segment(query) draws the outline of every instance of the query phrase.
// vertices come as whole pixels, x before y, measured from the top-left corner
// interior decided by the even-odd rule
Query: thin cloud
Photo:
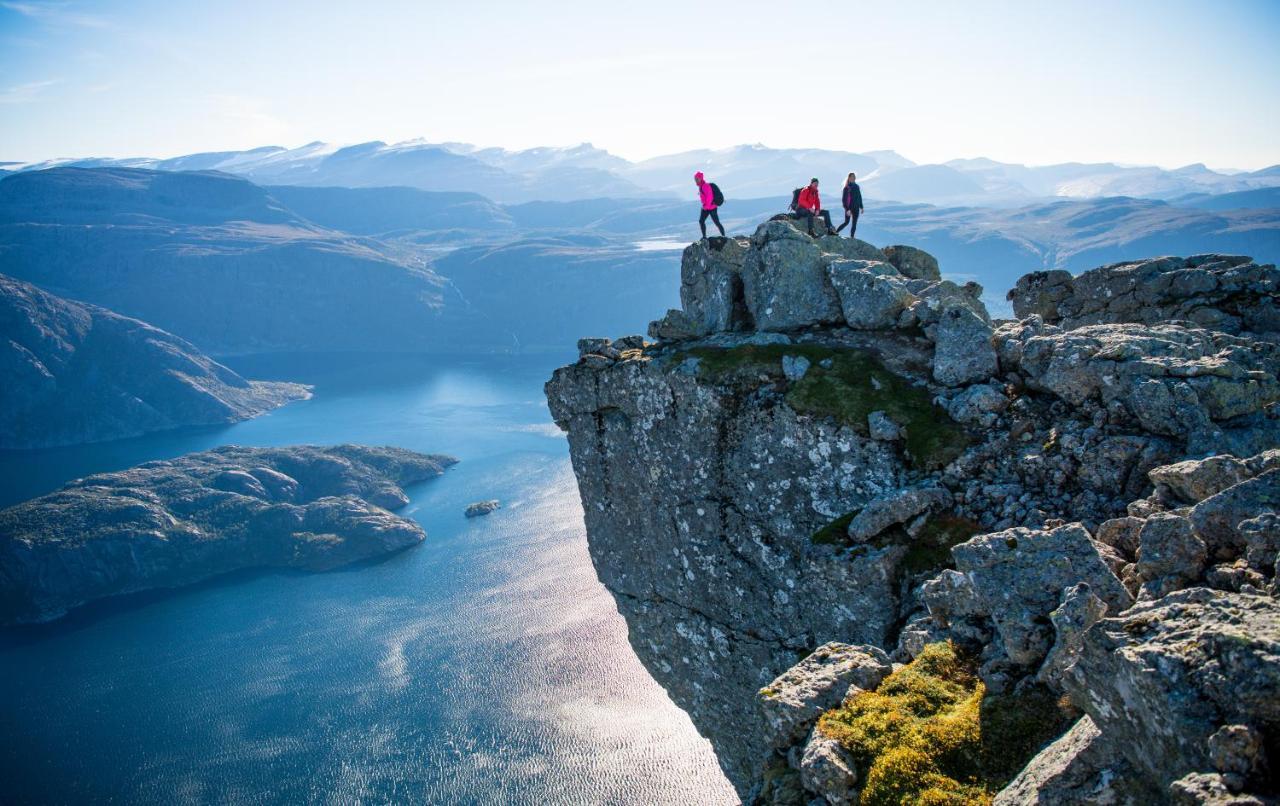
[[[10,87],[0,90],[0,104],[10,105],[28,103],[34,101],[49,87],[58,84],[59,80],[52,80],[36,81]]]
[[[32,19],[54,25],[59,25],[103,29],[112,27],[110,21],[103,17],[77,11],[71,4],[63,2],[16,2],[12,0],[2,0],[0,7]]]

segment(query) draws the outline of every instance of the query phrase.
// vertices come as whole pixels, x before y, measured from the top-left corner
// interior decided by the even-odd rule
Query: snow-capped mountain
[[[631,162],[589,144],[514,150],[412,140],[398,143],[370,142],[344,146],[316,141],[296,148],[271,146],[242,151],[206,152],[165,159],[144,158],[56,160],[30,164],[1,163],[0,171],[24,171],[66,165],[81,167],[142,167],[160,170],[215,170],[239,175],[265,185],[336,186],[358,188],[400,186],[424,190],[475,192],[499,202],[568,201],[595,198],[686,198],[692,191],[692,174],[700,169],[720,185],[729,199],[787,197],[792,189],[818,176],[833,203],[847,173],[857,172],[867,198],[916,203],[1007,207],[1058,198],[1087,199],[1119,196],[1168,200],[1193,194],[1218,195],[1280,186],[1280,166],[1249,172],[1214,171],[1199,163],[1174,170],[1109,163],[1026,166],[981,158],[957,159],[941,164],[919,165],[893,151],[854,152],[818,149],[776,149],[759,144],[690,151]]]

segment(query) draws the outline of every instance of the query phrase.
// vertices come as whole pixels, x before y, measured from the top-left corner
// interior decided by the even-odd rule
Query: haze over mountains
[[[1017,205],[1050,198],[1086,199],[1113,196],[1170,199],[1189,194],[1222,194],[1280,186],[1280,165],[1253,172],[1213,171],[1199,163],[1172,170],[1148,166],[1125,166],[1109,163],[1032,166],[1004,163],[984,158],[951,160],[943,164],[919,165],[893,151],[850,152],[815,149],[776,149],[757,144],[691,151],[632,162],[587,144],[564,148],[546,147],[515,151],[456,143],[435,143],[415,140],[391,144],[379,141],[342,146],[317,141],[294,149],[270,146],[241,151],[199,153],[166,159],[138,158],[121,159],[95,158],[2,165],[7,170],[29,170],[64,165],[87,167],[141,167],[167,171],[216,170],[243,176],[259,184],[362,187],[403,186],[436,191],[472,191],[499,202],[686,195],[694,170],[704,170],[720,184],[730,198],[743,199],[783,195],[813,175],[836,187],[850,170],[858,173],[869,199],[956,205]]]
[[[831,152],[784,152],[749,148],[688,156],[632,165],[590,147],[513,152],[419,147],[344,153],[317,147],[303,154],[275,149],[187,157],[153,164],[175,170],[120,167],[64,167],[16,172],[0,179],[0,271],[65,297],[97,304],[172,332],[211,354],[348,351],[457,353],[562,349],[584,333],[643,332],[649,320],[676,303],[680,283],[675,249],[696,237],[695,208],[682,159],[706,166],[725,187],[766,188],[849,160]],[[1019,206],[950,206],[874,201],[868,179],[868,208],[858,235],[877,244],[906,243],[934,253],[948,276],[984,284],[987,304],[998,314],[1008,312],[1003,293],[1026,271],[1048,268],[1086,269],[1109,262],[1172,253],[1222,252],[1251,254],[1266,262],[1280,259],[1280,188],[1265,187],[1220,194],[1198,191],[1167,200],[1126,197],[1042,200]],[[479,193],[407,187],[418,180],[506,191],[515,185],[487,184],[486,176],[521,177],[523,194],[545,179],[561,193],[584,191],[571,180],[547,178],[573,174],[601,181],[624,170],[631,177],[615,191],[650,195],[506,201]],[[758,198],[731,195],[721,214],[729,231],[750,233],[763,220],[784,210],[790,191]],[[883,177],[904,186],[937,167],[910,165],[893,154],[859,156],[896,168]],[[640,181],[655,189],[669,183],[672,195],[636,189]],[[1257,178],[1216,175],[1223,182],[1252,184]],[[226,169],[286,184],[257,184]],[[331,177],[358,187],[310,185]],[[462,173],[422,168],[433,160]],[[224,170],[185,170],[210,164]]]

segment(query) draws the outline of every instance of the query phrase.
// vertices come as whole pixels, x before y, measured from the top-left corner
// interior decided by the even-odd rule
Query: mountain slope
[[[225,174],[169,173],[130,169],[59,169],[9,176],[0,181],[0,261],[9,274],[59,293],[101,305],[176,333],[213,353],[313,350],[441,350],[472,336],[457,331],[461,313],[446,306],[447,282],[426,268],[391,254],[382,244],[320,227],[294,214],[254,184]]]
[[[185,426],[220,424],[248,418],[310,394],[298,384],[248,381],[200,353],[193,345],[160,329],[95,306],[81,304],[49,295],[28,284],[0,275],[0,372],[6,379],[0,391],[0,449],[29,448],[107,440]]]

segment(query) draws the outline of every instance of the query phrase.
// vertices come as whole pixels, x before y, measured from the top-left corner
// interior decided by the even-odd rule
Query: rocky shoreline
[[[420,525],[390,513],[408,503],[402,487],[441,475],[456,459],[399,449],[344,445],[332,447],[301,446],[278,448],[226,447],[76,480],[52,493],[0,511],[0,625],[50,621],[81,605],[111,596],[188,585],[245,568],[290,568],[325,570],[381,556],[420,543],[426,538]]]
[[[982,288],[942,280],[937,262],[920,250],[803,234],[786,220],[772,220],[748,238],[702,241],[684,250],[680,309],[652,324],[650,338],[583,339],[579,363],[556,371],[546,390],[554,419],[568,433],[594,564],[628,623],[636,654],[714,745],[722,766],[745,800],[854,803],[876,761],[825,733],[818,717],[856,701],[881,682],[836,674],[824,688],[795,663],[832,643],[880,663],[908,664],[932,646],[955,646],[988,698],[1039,692],[1064,697],[1073,726],[977,803],[1151,802],[1147,798],[1249,803],[1274,796],[1266,772],[1280,726],[1280,611],[1276,598],[1275,462],[1280,441],[1280,360],[1275,347],[1280,272],[1238,256],[1205,255],[1105,266],[1074,278],[1059,272],[1027,275],[1010,294],[1018,321],[992,322],[980,300]],[[777,731],[778,701],[795,702],[805,717]],[[1259,692],[1227,702],[1224,691]]]

